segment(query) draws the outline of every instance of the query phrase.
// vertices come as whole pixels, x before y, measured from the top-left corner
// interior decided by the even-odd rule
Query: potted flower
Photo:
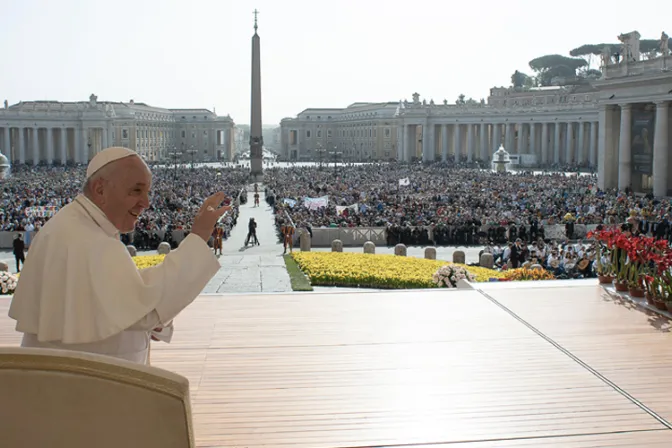
[[[432,278],[433,283],[438,287],[453,288],[457,288],[457,283],[461,280],[475,281],[475,276],[470,273],[463,267],[449,264],[443,266],[436,271]]]
[[[18,283],[18,278],[17,276],[6,271],[0,271],[0,294],[5,295],[10,295],[14,294],[16,287]]]
[[[602,230],[598,231],[592,231],[587,234],[587,238],[595,238],[596,256],[596,265],[598,277],[600,284],[611,284],[614,278],[614,266],[612,262],[612,258],[614,250],[614,236],[616,232],[613,230]]]
[[[615,283],[615,289],[620,292],[628,292],[628,280],[630,271],[627,266],[628,256],[628,252],[632,243],[628,237],[624,234],[619,232],[614,241],[614,248],[612,252],[612,263],[616,280]]]

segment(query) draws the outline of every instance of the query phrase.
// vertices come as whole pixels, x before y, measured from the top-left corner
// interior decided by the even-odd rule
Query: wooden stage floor
[[[609,298],[598,286],[584,282],[561,285],[526,284],[524,289],[481,284],[483,291],[412,291],[221,296],[202,296],[178,318],[172,344],[154,343],[151,364],[183,374],[190,379],[197,445],[201,447],[423,447],[427,448],[548,447],[672,447],[672,369],[670,321]],[[8,301],[0,299],[0,345],[18,345],[19,337],[7,315]]]

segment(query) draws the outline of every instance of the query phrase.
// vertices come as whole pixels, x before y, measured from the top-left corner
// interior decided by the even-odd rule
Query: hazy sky
[[[249,123],[251,37],[253,33],[253,9],[258,7],[261,48],[263,124],[277,124],[282,117],[294,116],[306,107],[343,107],[357,101],[395,101],[408,98],[416,91],[429,100],[453,102],[460,93],[478,99],[487,97],[490,86],[510,85],[510,76],[516,69],[529,72],[528,61],[543,54],[566,53],[584,43],[616,42],[618,33],[638,30],[644,38],[658,38],[664,29],[672,35],[672,22],[668,3],[663,0],[542,2],[530,0],[404,1],[376,0],[258,0],[254,2],[221,0],[0,0],[0,100],[7,99],[12,104],[22,100],[86,100],[94,92],[100,100],[144,102],[154,106],[179,108],[214,107],[219,115],[230,114],[237,123]]]

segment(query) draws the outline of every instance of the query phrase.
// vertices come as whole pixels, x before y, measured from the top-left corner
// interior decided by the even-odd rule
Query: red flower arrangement
[[[649,296],[656,300],[672,302],[672,251],[667,240],[657,240],[653,237],[635,236],[624,232],[617,228],[588,232],[587,238],[595,238],[598,248],[598,273],[605,275],[614,274],[618,282],[627,284],[631,289],[645,289]],[[603,258],[608,258],[609,263],[604,263]]]

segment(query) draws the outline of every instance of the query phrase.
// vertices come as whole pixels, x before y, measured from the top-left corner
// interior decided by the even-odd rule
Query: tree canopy
[[[600,43],[598,44],[585,44],[573,49],[569,53],[570,57],[558,54],[544,55],[529,61],[529,67],[534,71],[536,76],[532,77],[516,70],[511,77],[511,83],[513,87],[518,89],[527,88],[538,85],[543,86],[550,86],[554,78],[563,78],[566,83],[581,83],[591,79],[597,79],[603,75],[600,71],[592,68],[594,58],[601,55],[607,49],[611,58],[621,53],[622,43]],[[640,39],[640,53],[651,55],[660,54],[661,48],[659,39]],[[670,38],[668,47],[672,48],[672,38]]]
[[[529,62],[530,68],[536,72],[538,84],[542,86],[549,86],[554,78],[559,77],[572,79],[577,77],[577,69],[587,66],[588,62],[584,59],[580,58],[573,58],[556,54],[542,56],[534,59]]]
[[[516,70],[511,77],[511,83],[514,88],[519,89],[534,87],[535,85],[535,79],[532,77],[522,72]]]

